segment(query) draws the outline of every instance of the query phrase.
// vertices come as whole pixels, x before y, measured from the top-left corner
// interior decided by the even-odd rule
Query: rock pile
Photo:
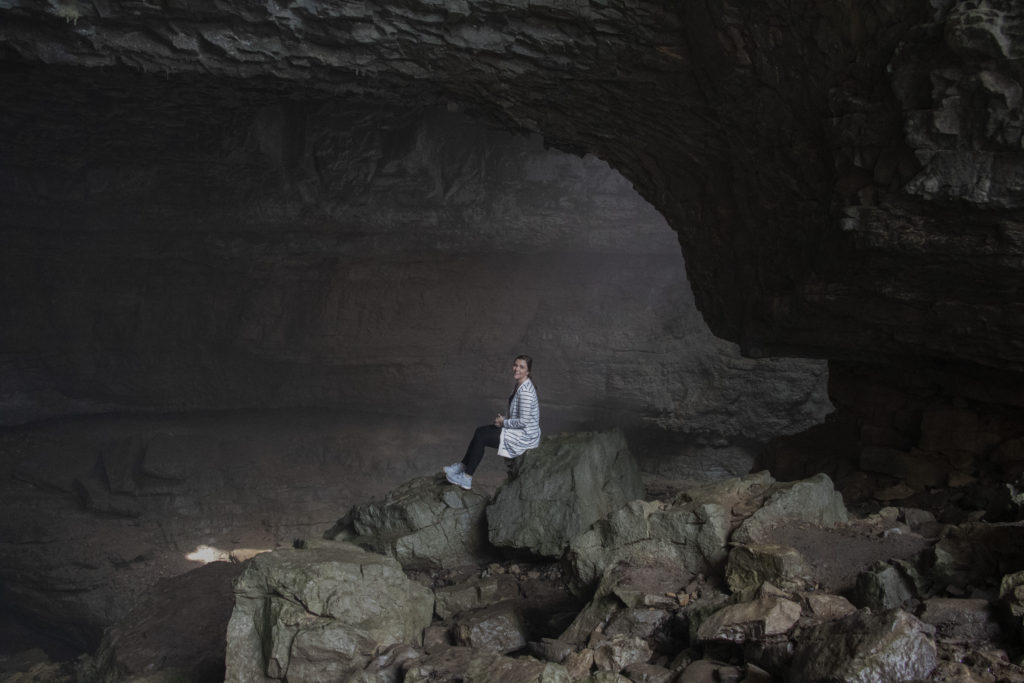
[[[434,479],[410,481],[379,506],[354,509],[345,519],[350,539],[382,549],[392,557],[366,551],[346,542],[327,540],[253,557],[235,583],[235,607],[227,632],[227,681],[309,680],[401,681],[710,683],[714,681],[1024,681],[1020,658],[1024,617],[1024,572],[1019,540],[1024,525],[975,523],[941,527],[922,510],[887,508],[862,518],[851,518],[826,475],[782,484],[764,472],[681,491],[667,500],[631,500],[571,538],[558,561],[520,554],[521,547],[489,548],[472,563],[422,562],[424,555],[400,553],[401,537],[419,537],[430,525],[405,523],[430,508],[440,524],[429,536],[482,528],[495,504],[482,499],[472,513],[461,512],[474,497]],[[522,485],[527,472],[552,470],[536,460],[556,459],[561,450],[549,447],[530,454],[506,486],[520,496],[545,489]],[[578,455],[615,441],[615,435],[577,435]],[[355,533],[370,518],[396,533]],[[552,528],[548,544],[561,544],[565,529]],[[423,506],[423,500],[447,502],[448,508]],[[631,458],[620,449],[613,461]]]

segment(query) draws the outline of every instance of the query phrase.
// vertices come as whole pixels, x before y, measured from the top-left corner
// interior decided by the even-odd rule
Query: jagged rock
[[[653,664],[639,663],[627,666],[622,672],[625,677],[633,683],[669,683],[676,674],[672,671],[664,667]]]
[[[730,538],[731,542],[750,544],[764,542],[770,529],[784,523],[805,522],[825,527],[830,527],[848,522],[848,515],[840,493],[836,491],[830,478],[824,474],[819,474],[807,479],[789,483],[778,483],[772,486],[762,506],[741,523]]]
[[[410,480],[387,494],[383,501],[355,505],[341,521],[325,534],[325,538],[345,540],[378,552],[392,555],[406,568],[449,567],[472,563],[486,555],[486,524],[484,510],[489,498],[475,491],[467,491],[447,483],[441,475]]]
[[[581,591],[592,586],[605,569],[617,562],[637,564],[678,564],[695,573],[720,569],[727,557],[726,543],[730,540],[740,543],[760,543],[774,526],[784,523],[807,522],[828,527],[847,521],[847,513],[840,494],[835,491],[829,478],[823,475],[792,483],[776,483],[766,471],[752,475],[696,487],[677,496],[670,503],[634,501],[615,511],[572,540],[569,546],[568,558],[574,577],[574,587]]]
[[[493,502],[487,509],[488,538],[498,547],[524,548],[540,555],[559,558],[571,539],[596,521],[629,501],[642,497],[643,488],[637,463],[630,454],[622,431],[564,434],[545,438],[540,446],[515,460],[514,477],[500,488]]]
[[[807,606],[807,610],[813,618],[824,621],[829,621],[848,616],[856,612],[857,608],[846,598],[842,596],[819,593],[798,593]]]
[[[770,544],[759,544],[750,546],[737,545],[730,551],[725,573],[730,590],[737,592],[756,587],[767,581],[783,589],[793,590],[803,588],[810,573],[809,567],[801,554],[792,547]]]
[[[412,662],[405,671],[403,683],[432,683],[438,681],[470,680],[481,683],[569,683],[573,680],[564,666],[549,662],[543,662],[527,657],[512,658],[489,652],[463,647],[454,647]]]
[[[898,681],[926,679],[938,663],[932,628],[906,612],[896,610],[874,613],[869,610],[862,610],[850,616],[802,630],[795,637],[797,644],[787,679],[795,683],[810,683],[824,680],[857,683],[869,681]]]
[[[626,636],[646,639],[652,637],[671,617],[671,613],[667,610],[648,607],[635,608],[627,607],[616,612],[603,629],[604,634],[609,637],[620,636]]]
[[[710,570],[723,564],[727,556],[725,546],[729,531],[729,511],[716,504],[689,503],[681,506],[670,506],[656,502],[633,501],[598,522],[570,542],[568,555],[575,589],[581,592],[592,586],[607,568],[617,563],[652,564],[663,566],[677,565],[692,573]]]
[[[626,635],[615,635],[592,645],[595,666],[600,670],[607,671],[620,672],[629,665],[639,663],[646,663],[651,656],[652,652],[650,647],[644,639]]]
[[[690,579],[687,573],[681,574],[679,565],[642,567],[619,564],[607,569],[592,598],[558,639],[577,646],[591,642],[596,643],[610,634],[635,635],[657,629],[664,620],[666,614],[662,610],[668,606],[679,607],[676,600],[665,595],[666,591],[675,594]],[[641,608],[652,608],[650,617],[638,618]]]
[[[400,644],[389,647],[375,656],[365,669],[349,677],[345,683],[400,683],[402,679],[402,671],[408,663],[417,659],[424,654],[416,648],[409,645]]]
[[[597,671],[582,679],[580,683],[633,683],[630,679],[620,673],[612,671],[603,671]]]
[[[888,562],[879,562],[858,575],[854,592],[854,603],[878,611],[902,607],[909,601],[918,596],[913,583],[906,575],[902,567]]]
[[[526,629],[521,612],[513,601],[506,601],[460,615],[454,621],[453,632],[455,641],[458,645],[505,654],[522,649],[527,645]]]
[[[573,645],[560,640],[549,638],[543,638],[539,641],[529,643],[529,650],[530,654],[543,661],[548,661],[558,663],[564,663],[569,655],[574,652]]]
[[[1000,630],[998,623],[994,620],[992,607],[988,601],[983,599],[931,598],[924,602],[919,617],[922,621],[935,627],[939,638],[950,640],[981,640],[998,641]]]
[[[588,648],[572,652],[568,655],[565,661],[566,668],[573,680],[584,679],[592,669],[594,662],[594,653],[592,649]]]
[[[232,581],[242,572],[239,565],[226,562],[213,562],[176,577],[163,580],[150,590],[145,600],[123,620],[106,630],[95,658],[98,673],[107,680],[136,679],[161,675],[167,677],[177,676],[190,680],[220,680],[224,678],[225,632],[233,607]]]
[[[1018,638],[1024,637],[1024,571],[1019,571],[1002,577],[1000,584],[999,595],[1000,605],[1005,613],[1006,621],[1010,627],[1016,632]]]
[[[399,644],[420,645],[423,629],[430,624],[434,599],[429,590],[407,579],[397,561],[343,542],[302,549],[283,549],[253,557],[235,583],[235,605],[227,630],[226,681],[264,680],[264,676],[302,680],[326,677],[339,678],[363,669],[380,649]]]
[[[573,621],[559,637],[560,640],[579,646],[587,644],[603,625],[609,621],[612,617],[622,606],[621,602],[613,595],[612,594],[597,595],[578,613]]]
[[[784,598],[774,597],[764,597],[756,600],[727,606],[711,614],[698,628],[697,635],[701,641],[717,641],[743,644],[749,641],[785,634],[796,624],[801,614],[800,605]]]
[[[423,635],[423,641],[422,645],[425,652],[432,654],[448,648],[452,645],[448,626],[441,624],[432,624],[425,629]]]
[[[435,590],[435,611],[442,620],[448,619],[458,613],[473,610],[500,602],[519,598],[519,586],[514,577],[504,574],[496,574],[485,577],[474,577],[469,580]]]

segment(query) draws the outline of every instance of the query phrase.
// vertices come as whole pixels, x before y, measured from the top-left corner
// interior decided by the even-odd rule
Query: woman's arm
[[[520,388],[513,402],[513,408],[510,416],[505,418],[503,425],[505,429],[524,429],[531,425],[539,424],[539,404],[536,392],[531,382],[528,386],[525,382]]]

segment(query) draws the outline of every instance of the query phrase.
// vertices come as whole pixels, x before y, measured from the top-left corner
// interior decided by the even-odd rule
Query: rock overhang
[[[78,90],[69,110],[108,106],[111,120],[131,98],[159,98],[161,80],[198,97],[174,98],[178,120],[200,120],[234,97],[271,103],[341,99],[399,112],[448,104],[493,120],[509,128],[539,132],[554,146],[599,155],[624,174],[678,231],[698,305],[715,333],[738,342],[751,355],[786,353],[860,359],[918,357],[1019,370],[1024,366],[1019,313],[1024,253],[1020,137],[1010,102],[1022,79],[1015,61],[1022,12],[1010,2],[994,2],[992,17],[976,17],[967,3],[947,3],[936,10],[913,2],[875,3],[844,9],[766,4],[709,8],[693,3],[290,3],[226,3],[200,10],[179,2],[158,9],[120,1],[89,5],[61,0],[42,5],[6,2],[0,35],[8,84],[18,68],[31,72],[5,105],[9,127],[31,108],[21,95],[46,101],[46,79],[64,69],[83,84],[104,79],[120,96]]]

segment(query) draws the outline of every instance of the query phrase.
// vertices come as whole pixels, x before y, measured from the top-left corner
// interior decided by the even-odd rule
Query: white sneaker
[[[461,462],[457,462],[457,463],[443,467],[443,471],[444,471],[446,475],[453,475],[460,474],[465,472],[464,464]]]
[[[449,482],[466,490],[471,490],[472,477],[464,472],[452,474],[446,472],[446,477]]]

